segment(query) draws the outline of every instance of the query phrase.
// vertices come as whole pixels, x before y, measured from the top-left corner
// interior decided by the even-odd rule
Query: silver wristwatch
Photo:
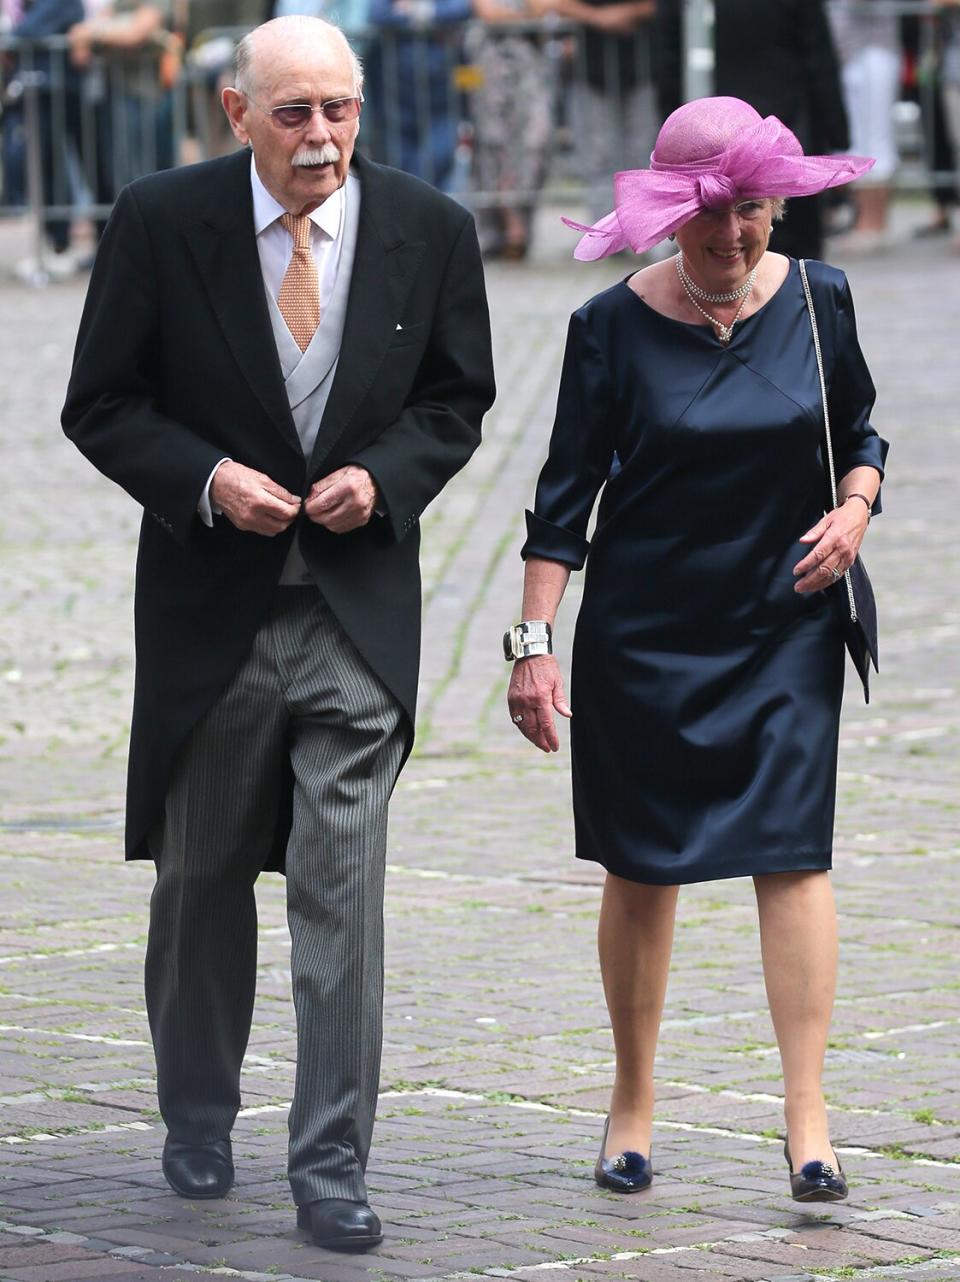
[[[504,632],[503,641],[504,656],[507,661],[538,655],[552,654],[552,629],[547,621],[521,621]]]

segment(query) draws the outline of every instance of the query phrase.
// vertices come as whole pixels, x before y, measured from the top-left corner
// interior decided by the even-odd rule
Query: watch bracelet
[[[522,620],[505,631],[503,639],[504,658],[508,661],[514,661],[521,658],[552,654],[552,628],[549,622],[542,620]]]

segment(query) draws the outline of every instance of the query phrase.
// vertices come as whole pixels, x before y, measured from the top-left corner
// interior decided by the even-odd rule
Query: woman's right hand
[[[572,713],[565,696],[562,678],[556,658],[552,655],[535,655],[515,661],[507,697],[511,719],[524,736],[544,752],[559,751],[560,742],[553,714],[555,709],[562,717],[570,718]]]

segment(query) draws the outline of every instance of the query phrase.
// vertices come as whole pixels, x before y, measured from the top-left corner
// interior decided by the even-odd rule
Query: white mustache
[[[340,149],[331,141],[319,148],[305,147],[298,150],[294,155],[291,163],[295,166],[315,166],[335,163],[341,159]]]

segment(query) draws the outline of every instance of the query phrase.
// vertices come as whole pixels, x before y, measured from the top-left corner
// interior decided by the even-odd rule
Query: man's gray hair
[[[292,15],[273,20],[246,33],[237,44],[234,56],[234,88],[248,98],[252,95],[255,83],[252,67],[254,58],[257,32],[276,22],[287,24],[297,23],[315,29],[315,24],[320,24],[340,37],[346,46],[352,66],[356,93],[361,94],[364,80],[363,66],[360,59],[339,27],[323,18],[304,15]]]

